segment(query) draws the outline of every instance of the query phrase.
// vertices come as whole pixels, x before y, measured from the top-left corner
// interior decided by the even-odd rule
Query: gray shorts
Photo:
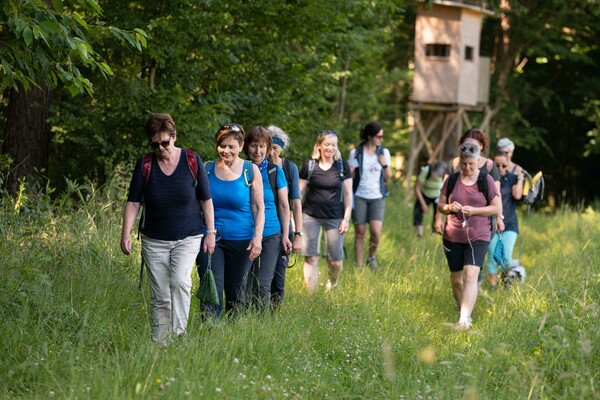
[[[320,256],[319,245],[321,241],[322,228],[325,230],[327,242],[327,250],[328,258],[332,261],[341,261],[343,258],[343,245],[344,235],[339,233],[339,227],[342,220],[341,218],[326,219],[322,218],[315,218],[303,213],[303,226],[304,234],[301,251],[301,255],[305,257],[310,256]]]
[[[352,213],[352,219],[354,224],[365,224],[370,221],[384,221],[385,198],[371,199],[366,199],[356,196],[354,198],[354,205]]]

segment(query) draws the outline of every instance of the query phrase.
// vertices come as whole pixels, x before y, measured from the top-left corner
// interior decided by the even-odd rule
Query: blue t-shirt
[[[264,193],[265,215],[265,223],[263,231],[263,237],[271,236],[282,231],[278,215],[274,194],[269,181],[267,168],[262,168],[261,166],[260,170],[263,181]],[[282,168],[277,165],[277,190],[287,187],[287,182]]]
[[[518,183],[517,175],[507,172],[504,176],[500,176],[501,187],[500,189],[502,201],[504,218],[505,230],[518,233],[518,220],[516,210],[517,203],[512,194],[512,187]]]
[[[298,169],[296,164],[289,160],[288,160],[290,167],[290,172],[291,176],[287,178],[289,178],[290,182],[288,189],[288,196],[289,200],[300,199],[299,176]]]
[[[194,179],[189,169],[185,152],[182,148],[179,162],[174,172],[167,177],[161,169],[154,154],[152,158],[150,172],[145,189],[141,172],[142,168],[143,157],[137,161],[131,181],[127,201],[134,202],[144,202],[144,227],[140,232],[151,238],[161,240],[181,240],[187,237],[201,234],[203,230],[203,223],[200,201],[211,199],[211,194],[206,173],[200,157],[195,155],[198,166],[197,188],[194,188]]]
[[[214,166],[208,170],[208,180],[211,190],[214,208],[215,222],[215,226],[219,233],[221,239],[228,240],[248,240],[254,238],[254,218],[251,207],[251,186],[247,184],[246,179],[243,172],[237,179],[229,181],[218,178],[215,173]],[[252,163],[247,163],[244,168],[252,168]]]

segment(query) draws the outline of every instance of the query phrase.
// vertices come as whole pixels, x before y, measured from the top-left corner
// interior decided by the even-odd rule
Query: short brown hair
[[[150,139],[158,133],[168,132],[172,137],[176,135],[176,127],[174,122],[172,118],[169,114],[160,113],[152,116],[148,119],[145,125],[144,130],[146,136]]]
[[[268,156],[271,152],[273,141],[271,136],[268,130],[261,126],[256,126],[249,129],[245,136],[245,140],[244,149],[247,157],[249,157],[248,150],[248,146],[253,143],[260,142],[265,142],[267,145],[267,151],[266,155]]]

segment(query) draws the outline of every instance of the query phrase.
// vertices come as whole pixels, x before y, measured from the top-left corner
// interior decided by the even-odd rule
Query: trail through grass
[[[397,193],[388,199],[383,239],[379,254],[380,271],[357,270],[352,263],[352,233],[345,239],[349,254],[339,289],[325,292],[326,268],[322,263],[318,293],[309,297],[303,287],[302,258],[288,273],[286,298],[279,312],[262,318],[251,313],[235,320],[209,324],[200,321],[198,304],[193,303],[188,332],[165,349],[153,345],[149,338],[147,285],[141,293],[137,288],[139,255],[126,258],[119,250],[121,203],[105,193],[92,193],[89,199],[80,195],[75,205],[66,196],[51,204],[47,199],[29,199],[17,214],[8,200],[4,200],[1,219],[0,268],[1,343],[0,394],[1,398],[184,398],[407,399],[600,398],[600,248],[599,214],[593,210],[561,210],[553,214],[534,213],[527,222],[525,249],[521,261],[527,267],[528,281],[509,290],[490,291],[484,287],[477,302],[473,330],[458,333],[451,326],[457,319],[450,290],[449,276],[439,236],[430,234],[418,241],[411,227],[412,208]]]

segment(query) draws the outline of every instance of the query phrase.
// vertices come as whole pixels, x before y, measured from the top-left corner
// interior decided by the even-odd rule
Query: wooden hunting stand
[[[406,165],[407,193],[411,190],[411,180],[417,163],[421,161],[432,162],[436,160],[448,161],[457,155],[458,140],[465,127],[472,128],[471,115],[475,113],[484,114],[479,128],[486,132],[493,114],[488,106],[490,67],[490,59],[479,55],[481,27],[484,15],[493,15],[483,0],[459,0],[455,1],[433,0],[430,7],[422,3],[418,10],[415,27],[415,36],[414,73],[409,121],[413,126],[410,145],[410,152]]]

